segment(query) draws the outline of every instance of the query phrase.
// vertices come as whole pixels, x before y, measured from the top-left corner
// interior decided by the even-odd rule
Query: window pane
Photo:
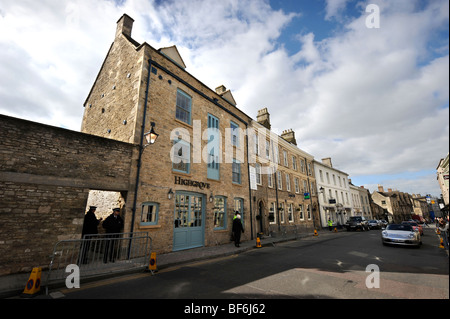
[[[146,225],[153,225],[157,224],[158,206],[158,204],[154,203],[145,203],[142,205],[141,224]]]
[[[233,160],[232,169],[232,182],[240,184],[241,182],[241,172],[240,163],[236,161],[238,160]]]
[[[189,227],[189,196],[187,195],[176,195],[176,199],[175,208],[176,211],[175,216],[175,228],[180,227]]]
[[[180,140],[178,141],[174,141],[173,154],[172,160],[173,162],[173,169],[177,171],[186,172],[184,173],[189,173],[190,163],[190,145]]]
[[[225,198],[221,197],[215,197],[214,200],[214,227],[217,228],[225,228],[226,214],[225,215],[226,209],[226,202]]]
[[[191,98],[186,94],[179,90],[177,91],[176,110],[176,118],[188,124],[190,124],[191,111]]]

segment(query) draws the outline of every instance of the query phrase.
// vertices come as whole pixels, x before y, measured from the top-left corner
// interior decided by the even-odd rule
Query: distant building
[[[351,180],[349,180],[352,209],[352,216],[362,216],[367,219],[371,219],[373,218],[370,206],[369,191],[362,186],[359,187],[352,184]]]
[[[412,202],[412,197],[410,194],[401,192],[397,190],[393,190],[389,188],[387,192],[385,192],[383,186],[378,185],[378,191],[374,191],[371,196],[373,203],[381,208],[385,217],[384,219],[388,220],[391,223],[398,223],[402,221],[411,219],[414,213],[414,210]]]
[[[350,187],[348,179],[348,174],[333,167],[331,160],[331,158],[323,158],[322,162],[314,161],[314,171],[316,172],[317,190],[319,194],[320,216],[322,226],[326,226],[328,219],[332,220],[334,225],[343,225],[352,214],[352,208],[350,196]]]

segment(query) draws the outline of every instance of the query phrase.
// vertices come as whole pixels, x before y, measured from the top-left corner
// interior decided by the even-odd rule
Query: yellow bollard
[[[152,252],[150,258],[148,269],[153,273],[155,271],[157,271],[156,257],[156,253],[154,252]]]
[[[314,230],[314,236],[318,236],[318,234],[317,230]]]
[[[25,288],[23,292],[24,295],[33,295],[39,292],[40,291],[41,279],[42,268],[40,267],[34,267],[27,282]]]
[[[261,241],[259,237],[257,237],[256,240],[256,246],[257,248],[261,248],[262,246],[261,245]]]
[[[440,243],[439,248],[445,248],[443,244],[443,238],[440,238]]]

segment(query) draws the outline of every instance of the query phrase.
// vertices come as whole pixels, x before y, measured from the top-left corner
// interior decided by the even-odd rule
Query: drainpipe
[[[248,134],[247,135],[246,133],[245,140],[246,138],[247,150],[247,159],[248,171],[249,191],[250,211],[250,224],[251,240],[253,240],[254,239],[253,234],[253,223],[252,204],[252,192],[251,188],[250,171],[250,165],[249,161],[250,155],[249,151],[248,138]],[[248,132],[248,126],[246,123],[246,128],[247,134]]]
[[[277,169],[276,171],[274,170],[275,187],[276,195],[276,205],[277,217],[278,231],[281,231],[280,215],[279,211],[279,207],[278,188],[278,183],[277,178],[278,166],[279,149],[279,147],[277,152],[278,156],[277,158],[275,158],[274,147],[272,144],[272,155],[275,162],[276,160],[277,165]],[[278,148],[278,144],[277,142],[277,146]]]
[[[132,218],[130,232],[130,237],[132,237],[134,229],[135,218],[137,206],[137,196],[139,187],[140,171],[142,159],[143,150],[144,150],[143,144],[145,131],[145,127],[147,107],[148,97],[150,82],[150,74],[152,65],[152,61],[150,58],[148,61],[148,67],[147,84],[145,94],[143,117],[141,128],[141,134],[139,148],[139,153],[137,167],[136,180],[135,187],[133,204],[132,213]],[[130,244],[131,246],[131,239]]]

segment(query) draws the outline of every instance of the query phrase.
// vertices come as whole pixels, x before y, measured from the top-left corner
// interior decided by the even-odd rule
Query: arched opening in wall
[[[83,227],[83,236],[86,232],[91,233],[95,231],[95,227],[97,227],[97,233],[104,233],[105,231],[102,226],[103,221],[109,216],[113,213],[113,209],[120,208],[120,216],[124,219],[123,214],[125,210],[125,206],[126,192],[114,191],[90,190],[85,211],[85,213],[89,212],[90,207],[96,207],[94,212],[95,218],[98,221],[97,226],[91,214],[90,218],[86,218],[86,213],[85,216],[85,221]],[[85,225],[89,223],[91,225]]]

